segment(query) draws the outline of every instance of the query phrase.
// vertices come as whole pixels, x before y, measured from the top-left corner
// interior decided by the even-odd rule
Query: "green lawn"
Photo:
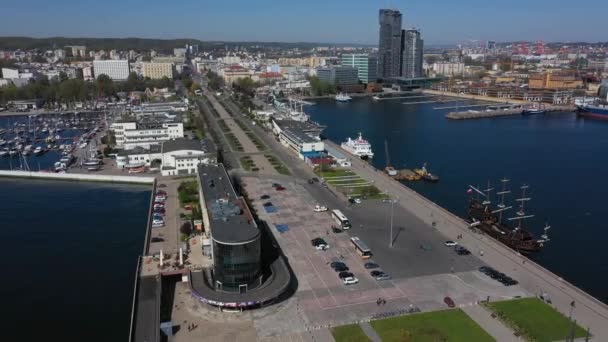
[[[478,342],[496,341],[460,309],[448,310],[402,316],[380,320],[375,320],[370,323],[384,342],[397,341],[428,342],[443,341],[465,342],[472,341]]]
[[[552,307],[546,304],[538,298],[525,298],[520,299],[488,303],[487,306],[501,319],[515,330],[536,341],[550,341],[565,340],[570,330],[570,324],[567,317],[566,317]],[[582,337],[586,336],[585,330],[577,325],[575,331],[575,337]]]
[[[355,324],[340,326],[331,329],[332,334],[336,342],[366,342],[370,341],[370,340],[363,331],[359,325]]]

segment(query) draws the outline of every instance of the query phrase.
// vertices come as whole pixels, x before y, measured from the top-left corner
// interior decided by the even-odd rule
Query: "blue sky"
[[[608,0],[571,1],[559,0],[511,0],[507,1],[485,0],[410,0],[406,1],[368,0],[301,0],[297,1],[283,0],[176,0],[0,0],[0,35],[11,35],[45,37],[53,36],[92,37],[192,38],[206,40],[251,41],[297,41],[376,44],[378,35],[377,16],[378,8],[397,8],[403,13],[405,26],[415,26],[421,29],[427,44],[447,44],[473,40],[511,41],[515,40],[576,41],[608,41],[605,18],[608,11]]]

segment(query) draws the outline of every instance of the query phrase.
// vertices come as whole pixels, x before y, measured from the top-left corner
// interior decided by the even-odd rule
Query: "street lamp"
[[[390,235],[389,248],[392,248],[393,246],[393,233],[394,213],[394,204],[398,198],[397,196],[396,199],[390,199],[391,205],[390,225]]]

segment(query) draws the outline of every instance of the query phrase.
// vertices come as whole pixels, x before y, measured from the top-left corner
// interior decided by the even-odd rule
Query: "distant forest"
[[[27,50],[31,49],[48,50],[73,45],[82,45],[86,46],[88,50],[109,50],[113,49],[120,50],[133,50],[140,51],[153,49],[160,51],[171,51],[175,48],[179,47],[183,47],[187,44],[194,45],[206,45],[202,42],[194,39],[173,39],[169,40],[157,39],[127,38],[68,38],[62,37],[40,38],[18,37],[0,37],[0,50],[4,49],[8,49],[12,50],[16,49]]]
[[[263,46],[267,48],[291,48],[310,49],[319,46],[356,46],[365,47],[365,45],[355,44],[338,44],[303,42],[288,43],[280,42],[236,42],[202,41],[194,39],[155,39],[133,38],[73,38],[59,37],[41,38],[19,37],[0,37],[0,50],[13,50],[17,49],[26,50],[32,49],[47,50],[73,45],[82,45],[86,46],[88,50],[131,50],[140,51],[153,49],[160,52],[172,52],[173,48],[182,47],[187,44],[194,45],[198,45],[201,49],[206,50],[222,48],[226,45],[231,49],[235,46],[251,47],[254,46]]]

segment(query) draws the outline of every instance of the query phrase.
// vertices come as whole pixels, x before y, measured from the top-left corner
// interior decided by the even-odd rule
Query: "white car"
[[[316,205],[313,210],[316,212],[324,212],[328,210],[328,208],[324,206]]]
[[[325,250],[329,249],[330,246],[327,244],[320,244],[315,246],[316,250]]]
[[[458,243],[454,241],[449,240],[445,242],[444,245],[448,247],[453,247],[458,245]]]
[[[347,285],[356,284],[360,281],[355,277],[347,277],[342,280],[344,285]]]

